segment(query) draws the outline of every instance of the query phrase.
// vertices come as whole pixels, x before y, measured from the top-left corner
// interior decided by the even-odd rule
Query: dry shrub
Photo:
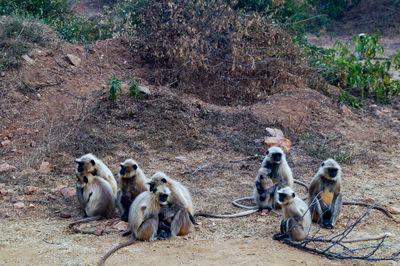
[[[232,9],[226,1],[190,0],[162,0],[160,1],[151,1],[146,8],[142,9],[140,14],[143,25],[139,30],[139,51],[154,70],[151,78],[156,82],[163,85],[170,85],[199,95],[205,100],[223,104],[234,104],[240,101],[251,101],[277,91],[282,84],[295,84],[302,87],[303,81],[299,76],[310,70],[304,67],[299,57],[300,51],[293,43],[290,35],[285,32],[268,18],[256,13],[250,14],[240,13]]]

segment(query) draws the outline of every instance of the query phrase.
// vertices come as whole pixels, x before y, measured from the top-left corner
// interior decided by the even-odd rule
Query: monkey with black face
[[[85,204],[82,193],[83,193],[84,177],[90,174],[102,178],[107,181],[110,185],[112,189],[114,196],[116,196],[117,190],[117,184],[115,179],[111,171],[102,161],[92,154],[88,153],[75,160],[75,163],[77,163],[77,167],[75,172],[77,177],[76,188],[76,193],[82,208]]]
[[[71,229],[74,225],[91,221],[98,220],[104,218],[109,218],[113,215],[115,207],[115,198],[111,187],[109,183],[100,177],[89,174],[83,177],[82,192],[83,206],[85,217],[89,217],[88,218],[77,221],[70,224],[69,226]]]
[[[277,201],[277,191],[282,188],[286,186],[293,187],[293,175],[291,170],[286,160],[285,154],[281,148],[273,146],[268,149],[262,163],[260,168],[256,177],[255,184],[256,186],[253,194],[255,202],[260,211],[264,209],[268,209],[268,210],[280,208],[280,207]],[[269,180],[273,181],[271,186]]]
[[[168,204],[168,200],[171,194],[171,190],[166,185],[162,186],[152,187],[150,191],[145,191],[140,194],[131,205],[129,213],[129,225],[131,236],[131,240],[120,244],[109,251],[101,258],[99,265],[103,265],[107,258],[116,251],[123,247],[129,246],[138,240],[147,241],[153,241],[157,239],[157,231],[159,227],[159,214],[161,207]]]
[[[195,222],[193,215],[194,210],[191,197],[188,189],[179,182],[169,177],[163,172],[158,172],[154,174],[149,182],[150,190],[156,189],[160,186],[167,186],[171,190],[171,194],[168,200],[168,206],[164,207],[160,212],[161,222],[161,230],[167,231],[166,236],[167,237],[161,236],[161,238],[165,238],[174,237],[178,235],[183,235],[187,234],[193,230],[193,225]],[[171,227],[168,230],[167,227]],[[165,227],[162,229],[163,225]]]
[[[132,159],[128,159],[120,164],[120,170],[118,174],[118,181],[119,189],[117,195],[117,199],[120,211],[121,211],[121,220],[128,221],[128,217],[129,209],[132,203],[139,194],[149,189],[147,182],[149,181],[143,172],[139,167],[136,161]]]
[[[326,159],[321,165],[318,171],[311,182],[309,192],[309,203],[313,221],[328,229],[332,229],[335,225],[338,216],[342,208],[342,194],[340,193],[341,187],[341,174],[342,176],[341,168],[335,160],[331,159]]]
[[[282,183],[278,183],[271,185],[271,181],[268,177],[268,173],[265,168],[260,168],[256,177],[255,182],[256,187],[255,187],[253,195],[254,199],[259,211],[261,211],[264,209],[270,210],[279,208],[280,207],[276,200],[276,194],[279,189],[283,187]]]
[[[278,201],[281,206],[283,211],[283,215],[281,223],[281,234],[275,234],[273,238],[277,240],[288,238],[295,241],[301,241],[306,239],[311,227],[311,215],[307,205],[304,201],[297,197],[293,191],[290,187],[284,187],[278,191]]]

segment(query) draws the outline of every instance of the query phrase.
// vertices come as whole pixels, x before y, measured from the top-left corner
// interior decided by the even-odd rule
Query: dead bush
[[[291,37],[270,19],[257,14],[240,13],[232,9],[230,5],[221,0],[189,0],[152,1],[140,11],[142,25],[138,30],[138,47],[143,57],[153,68],[151,80],[161,85],[168,85],[182,89],[187,92],[196,93],[204,100],[215,102],[221,104],[234,104],[240,101],[251,101],[275,92],[280,89],[282,85],[290,83],[302,86],[304,82],[300,76],[309,71],[299,56],[301,52],[297,46],[293,44]]]

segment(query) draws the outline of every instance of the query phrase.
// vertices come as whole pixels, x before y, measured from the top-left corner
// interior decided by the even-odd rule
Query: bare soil
[[[222,106],[205,102],[190,94],[148,83],[143,77],[152,69],[140,60],[129,40],[114,39],[96,42],[92,45],[78,45],[56,42],[43,49],[33,51],[30,55],[36,61],[31,65],[25,62],[20,69],[5,72],[5,76],[0,78],[0,141],[11,140],[0,148],[0,163],[7,163],[16,167],[16,171],[0,173],[0,264],[9,265],[33,264],[38,265],[94,265],[107,250],[125,240],[117,230],[98,236],[72,233],[68,228],[69,223],[83,216],[75,196],[65,197],[58,191],[64,187],[75,187],[74,158],[88,152],[94,152],[117,174],[119,162],[129,157],[135,158],[149,177],[156,171],[161,170],[186,185],[191,192],[196,210],[223,214],[241,211],[231,205],[233,199],[252,195],[254,177],[266,148],[262,145],[266,127],[279,127],[292,142],[293,146],[287,156],[296,178],[308,184],[327,154],[346,157],[341,164],[343,169],[343,195],[345,200],[382,202],[383,207],[400,207],[400,141],[400,102],[397,98],[391,106],[372,105],[362,111],[352,110],[337,103],[335,99],[308,88],[289,87],[256,103],[236,106]],[[124,263],[213,265],[218,264],[311,264],[366,264],[361,261],[347,261],[331,260],[293,248],[271,239],[279,231],[280,215],[275,213],[257,214],[245,217],[225,220],[198,218],[199,224],[191,234],[167,241],[141,242],[119,251],[109,259],[108,264]],[[372,211],[349,236],[353,238],[389,232],[396,235],[388,240],[384,252],[399,251],[400,226],[379,211]],[[139,101],[128,97],[126,87],[115,104],[108,99],[107,81],[114,76],[129,82],[130,77],[138,78],[140,84],[149,88],[152,95],[143,95]],[[335,230],[343,229],[349,220],[355,218],[363,212],[363,207],[344,206]],[[117,213],[114,219],[90,223],[88,227],[109,230],[119,221]],[[18,209],[12,199],[49,201],[49,204],[25,202],[25,207]],[[77,56],[82,60],[78,66],[71,65],[65,58],[68,53]],[[397,37],[383,34],[384,46],[398,42]],[[28,185],[39,187],[37,191],[29,195],[24,192]],[[72,218],[60,218],[61,211],[71,211]],[[40,169],[41,162],[50,162],[50,170]],[[260,156],[254,159],[239,160],[255,154]],[[301,196],[304,192],[301,187],[294,187]]]

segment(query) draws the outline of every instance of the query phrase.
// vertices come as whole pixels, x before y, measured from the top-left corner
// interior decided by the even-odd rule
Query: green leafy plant
[[[136,78],[132,78],[130,82],[129,83],[130,87],[129,88],[129,96],[132,97],[134,97],[138,102],[140,99],[140,92],[139,88],[138,81]]]
[[[120,91],[121,94],[122,92],[121,86],[122,80],[119,79],[115,77],[113,77],[108,81],[109,89],[109,99],[113,101],[116,101],[116,95],[117,91]]]
[[[381,57],[384,51],[383,47],[379,42],[380,32],[370,35],[366,34],[361,37],[357,35],[353,37],[355,48],[354,52],[350,51],[349,46],[338,42],[330,49],[317,48],[305,45],[304,50],[309,64],[316,69],[327,82],[336,86],[343,88],[341,99],[346,103],[358,108],[362,106],[361,103],[368,98],[373,98],[376,102],[385,104],[391,101],[394,94],[400,93],[400,81],[391,79],[389,71],[392,66],[397,70],[400,65],[400,50],[389,58],[383,61],[376,58],[377,55]]]

